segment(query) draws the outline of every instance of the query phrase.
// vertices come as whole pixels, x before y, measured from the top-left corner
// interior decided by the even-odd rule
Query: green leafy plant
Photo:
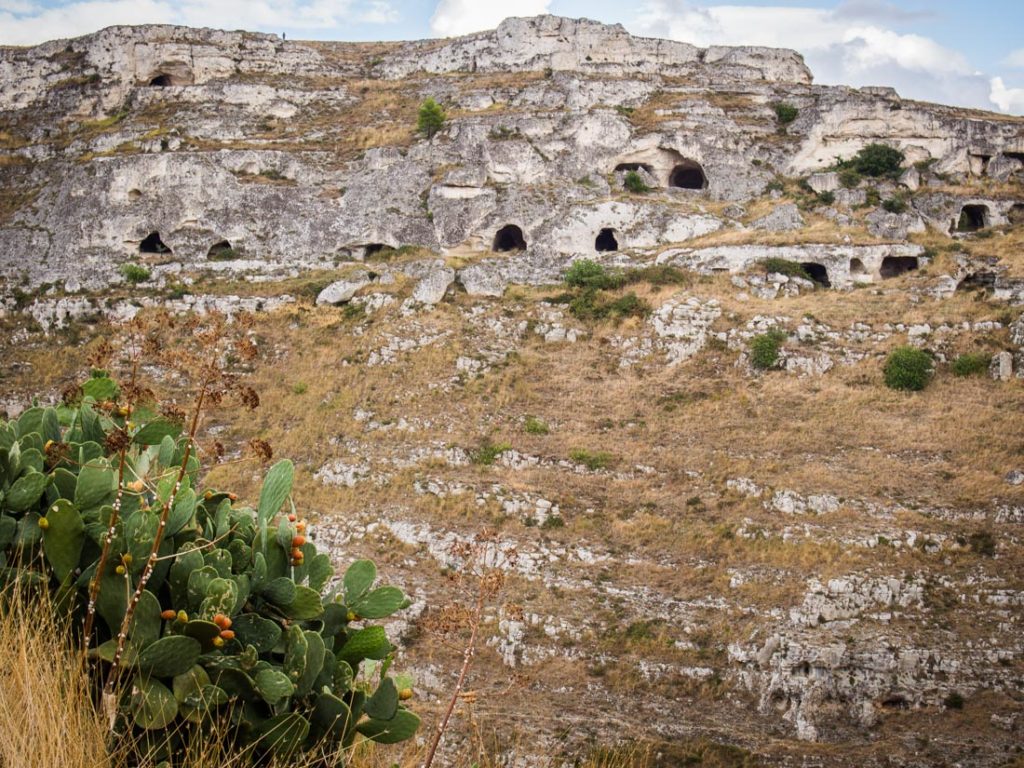
[[[527,416],[524,421],[524,429],[528,434],[537,435],[547,435],[550,431],[549,427],[546,422],[538,418],[531,416]]]
[[[368,560],[356,561],[325,595],[334,573],[329,555],[317,551],[291,501],[294,469],[290,461],[279,461],[267,471],[256,508],[243,505],[235,494],[201,486],[199,461],[195,451],[196,426],[204,397],[213,398],[213,389],[204,383],[187,426],[178,415],[161,415],[140,400],[143,390],[133,380],[123,387],[103,370],[96,370],[59,407],[31,407],[15,420],[0,424],[0,587],[16,582],[51,592],[53,602],[79,631],[97,679],[108,678],[103,703],[119,735],[158,745],[150,756],[157,763],[216,722],[231,724],[227,737],[239,751],[282,758],[317,750],[349,747],[360,736],[387,744],[407,739],[416,732],[420,719],[402,704],[412,684],[406,676],[388,676],[394,650],[382,626],[372,623],[408,606],[408,598],[396,587],[376,586],[376,567]],[[119,696],[112,681],[124,677],[132,682]]]
[[[429,139],[441,130],[447,118],[445,111],[442,106],[435,101],[432,97],[427,97],[419,107],[417,123],[417,131]]]
[[[766,273],[774,273],[784,275],[790,277],[799,277],[807,280],[811,280],[811,276],[803,266],[798,262],[776,257],[770,257],[761,261]]]
[[[820,204],[825,205],[830,205],[834,204],[835,200],[835,194],[831,191],[825,191],[817,194],[817,199]]]
[[[841,160],[835,166],[840,169],[851,169],[863,176],[876,177],[893,177],[899,174],[905,158],[903,152],[887,145],[878,143],[873,143],[864,147],[850,160]]]
[[[130,263],[121,264],[120,273],[124,279],[133,284],[141,283],[150,279],[151,273],[149,269],[141,265]]]
[[[621,274],[610,271],[600,264],[590,259],[581,259],[573,263],[565,273],[563,279],[568,286],[578,288],[605,289],[617,288],[623,284],[623,279]]]
[[[783,343],[787,337],[785,333],[779,329],[773,329],[765,333],[754,336],[749,343],[749,352],[751,365],[756,369],[765,370],[773,368],[778,364],[780,351]]]
[[[890,213],[899,214],[904,213],[907,209],[907,205],[906,196],[898,194],[883,201],[882,205],[883,209]]]
[[[883,368],[885,385],[892,389],[906,391],[919,391],[925,388],[934,373],[934,365],[932,357],[925,351],[909,346],[902,346],[897,348],[890,353]]]
[[[798,117],[798,109],[791,104],[780,102],[774,104],[773,107],[777,120],[780,125],[787,125],[793,122]]]
[[[500,443],[496,443],[489,439],[482,442],[477,450],[471,456],[473,463],[486,466],[493,465],[499,456],[503,453],[511,449],[511,444],[506,442]]]
[[[645,182],[642,176],[636,171],[631,170],[626,172],[623,181],[624,186],[627,191],[636,194],[645,194],[651,190]]]
[[[854,189],[859,185],[862,179],[862,175],[858,171],[853,168],[848,167],[846,168],[841,168],[838,173],[838,179],[841,185],[847,189]]]
[[[988,370],[992,359],[990,355],[982,353],[968,353],[960,355],[954,359],[951,365],[952,372],[959,377],[964,377],[978,375],[984,375]]]
[[[584,449],[575,449],[570,452],[570,458],[574,461],[584,466],[589,470],[594,471],[606,468],[612,464],[614,458],[612,454],[604,451],[591,451]]]

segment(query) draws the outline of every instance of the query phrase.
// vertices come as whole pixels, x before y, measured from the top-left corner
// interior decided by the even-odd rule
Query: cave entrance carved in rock
[[[706,175],[702,167],[693,160],[684,160],[673,168],[669,177],[669,187],[697,190],[706,189],[708,184]]]
[[[917,257],[910,257],[888,256],[883,259],[880,268],[880,276],[884,279],[893,278],[918,269],[919,265]]]
[[[980,204],[963,205],[958,221],[956,229],[960,232],[973,232],[983,229],[988,226],[990,218],[988,206]]]
[[[613,228],[602,228],[595,239],[595,250],[599,252],[613,252],[618,250],[619,246]]]
[[[207,256],[209,260],[218,261],[224,261],[236,259],[239,255],[228,240],[222,240],[212,245],[209,249]]]
[[[494,237],[492,250],[496,252],[521,251],[527,249],[527,244],[522,229],[516,225],[509,224],[498,230]]]
[[[139,246],[139,252],[143,254],[156,254],[160,255],[171,254],[172,250],[162,241],[158,232],[154,231],[145,237],[141,242]]]
[[[829,278],[827,269],[824,265],[812,262],[800,263],[803,268],[814,282],[824,287],[831,287],[831,282]]]

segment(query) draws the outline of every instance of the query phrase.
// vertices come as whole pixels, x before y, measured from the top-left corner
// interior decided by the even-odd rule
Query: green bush
[[[776,257],[770,257],[761,262],[764,268],[767,273],[775,273],[791,277],[797,277],[809,280],[811,279],[810,275],[800,263],[785,259]]]
[[[965,377],[975,375],[982,375],[986,374],[991,363],[991,356],[983,353],[968,353],[959,355],[951,364],[952,373],[959,377]]]
[[[623,284],[647,283],[653,286],[688,285],[692,284],[692,275],[680,268],[668,265],[651,265],[649,266],[627,270],[622,276]]]
[[[787,337],[785,333],[778,329],[772,329],[766,333],[755,336],[750,340],[749,345],[750,362],[753,367],[760,370],[767,370],[776,366],[779,361],[779,353],[783,343]]]
[[[610,453],[602,451],[591,452],[585,449],[575,449],[570,452],[570,458],[574,461],[593,471],[606,468],[611,465],[614,458]]]
[[[847,189],[854,189],[860,184],[862,177],[859,172],[852,168],[844,168],[838,171],[838,178],[841,185],[842,186]]]
[[[503,453],[511,449],[511,444],[507,443],[495,443],[488,439],[483,441],[478,449],[472,454],[471,459],[473,463],[486,466],[493,465],[499,456]]]
[[[62,406],[29,408],[17,419],[0,425],[0,590],[16,582],[26,589],[49,590],[76,637],[86,645],[98,686],[113,668],[130,683],[116,706],[115,734],[146,747],[154,764],[169,759],[184,744],[219,738],[261,763],[353,745],[360,736],[391,744],[414,736],[420,719],[399,702],[411,684],[407,677],[386,675],[394,649],[381,626],[372,623],[408,606],[409,600],[395,586],[374,587],[376,568],[370,560],[355,561],[325,596],[335,574],[329,557],[308,540],[291,499],[294,468],[290,461],[279,461],[266,474],[256,509],[242,504],[234,494],[203,486],[192,433],[184,434],[179,416],[156,415],[146,404],[134,402],[138,388],[122,388],[104,372],[96,370]]]
[[[637,194],[644,194],[651,190],[644,181],[642,176],[636,171],[628,171],[624,177],[624,187],[630,192]]]
[[[817,197],[818,202],[824,205],[830,205],[834,204],[835,200],[835,194],[831,191],[825,191],[818,194]]]
[[[892,147],[878,143],[873,143],[863,147],[850,161],[841,161],[837,166],[841,168],[852,169],[864,176],[874,177],[895,176],[899,174],[905,157],[901,151]]]
[[[901,195],[896,195],[891,198],[884,200],[882,204],[883,209],[890,213],[899,214],[904,213],[907,208],[907,204],[905,196]]]
[[[962,710],[965,702],[964,697],[959,692],[953,691],[946,696],[943,701],[944,705],[947,709],[951,709]]]
[[[550,430],[546,422],[538,418],[531,416],[526,416],[524,423],[524,429],[528,434],[537,435],[548,435]]]
[[[974,553],[984,557],[992,557],[995,555],[996,545],[993,535],[988,531],[979,531],[970,535],[968,540],[970,548]]]
[[[798,109],[794,106],[790,104],[781,102],[773,104],[773,108],[779,125],[787,125],[793,122],[798,117]]]
[[[604,289],[617,288],[623,284],[623,278],[621,274],[611,272],[600,264],[590,259],[582,259],[573,263],[562,277],[567,285],[577,288]]]
[[[918,391],[923,390],[931,378],[934,371],[933,359],[927,352],[910,346],[902,346],[894,350],[887,359],[883,369],[885,384],[891,389],[907,391]]]
[[[650,305],[631,292],[614,299],[606,299],[597,289],[589,288],[584,290],[569,302],[569,312],[579,320],[599,320],[609,318],[621,318],[631,316],[642,317],[647,315],[650,311]]]
[[[422,134],[428,139],[433,137],[443,127],[446,120],[446,114],[444,109],[433,98],[427,97],[419,107],[417,125],[417,131]]]
[[[124,279],[133,284],[138,284],[149,280],[151,276],[150,270],[143,266],[136,264],[127,263],[120,266],[120,273]]]

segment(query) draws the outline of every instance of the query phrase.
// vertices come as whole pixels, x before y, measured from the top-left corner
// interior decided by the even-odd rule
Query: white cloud
[[[997,76],[991,79],[991,88],[990,97],[991,101],[999,106],[1003,111],[1018,114],[1024,114],[1024,88],[1007,88],[1002,78]]]
[[[262,0],[81,0],[47,8],[24,0],[0,0],[0,44],[29,45],[53,39],[78,36],[112,25],[154,24],[165,23],[226,29],[258,29],[272,32],[290,30],[308,31],[336,28],[352,22],[387,23],[397,20],[397,14],[387,0]]]
[[[551,0],[508,0],[496,2],[489,0],[440,0],[430,21],[431,31],[439,36],[453,36],[491,29],[507,17],[520,16],[534,16],[548,13]]]
[[[1020,48],[1012,52],[1004,59],[1004,62],[1007,66],[1024,68],[1024,48]]]
[[[645,0],[632,26],[636,33],[672,38],[704,46],[715,44],[795,48],[804,55],[818,82],[853,85],[893,85],[905,97],[991,109],[1016,101],[996,101],[988,77],[976,71],[964,55],[922,35],[899,33],[883,25],[887,17],[898,20],[898,10],[886,3],[864,0],[840,5],[837,9],[730,5],[702,7],[686,0]]]

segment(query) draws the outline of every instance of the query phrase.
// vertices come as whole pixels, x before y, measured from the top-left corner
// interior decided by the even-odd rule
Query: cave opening
[[[1024,224],[1024,203],[1017,203],[1011,207],[1007,214],[1008,220],[1011,225],[1015,225]]]
[[[527,244],[522,229],[516,225],[509,224],[498,230],[494,237],[492,250],[496,252],[521,251],[527,249]]]
[[[599,252],[613,252],[618,250],[619,246],[613,229],[609,228],[602,228],[595,239],[595,249]]]
[[[627,162],[616,165],[614,171],[617,173],[636,172],[643,171],[652,176],[654,176],[654,169],[650,164],[642,163]]]
[[[814,282],[824,287],[831,287],[831,282],[829,278],[827,269],[824,265],[812,262],[800,263],[803,268]]]
[[[867,270],[863,262],[858,258],[852,258],[849,266],[851,277],[866,277],[868,274]]]
[[[980,230],[988,226],[989,218],[989,211],[988,206],[979,204],[963,205],[957,225],[957,231],[964,232],[972,232]]]
[[[153,254],[162,255],[172,253],[171,249],[162,241],[158,232],[154,231],[145,237],[141,242],[139,246],[139,252],[143,254]]]
[[[162,73],[153,77],[149,82],[149,85],[153,87],[167,87],[174,84],[170,75]]]
[[[210,247],[208,251],[208,259],[215,261],[226,261],[236,259],[239,255],[228,240],[221,240]]]
[[[671,187],[696,190],[702,190],[706,188],[708,183],[706,176],[701,166],[693,161],[687,160],[676,165],[671,172],[669,179],[669,184]]]
[[[918,269],[919,265],[917,257],[906,257],[888,256],[883,259],[880,268],[880,276],[884,279],[894,278],[911,271]]]

